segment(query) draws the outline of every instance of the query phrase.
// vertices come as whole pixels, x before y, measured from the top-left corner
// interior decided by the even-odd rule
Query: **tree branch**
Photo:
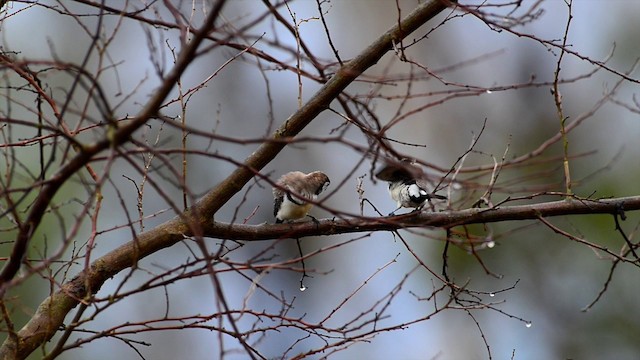
[[[535,220],[541,217],[548,217],[587,214],[616,214],[623,204],[625,211],[640,210],[640,196],[594,200],[582,200],[572,199],[533,204],[480,209],[474,208],[455,211],[429,212],[416,212],[388,217],[361,217],[335,220],[329,219],[322,219],[317,222],[309,222],[290,224],[274,224],[246,225],[219,223],[215,223],[210,227],[205,229],[205,236],[217,238],[250,241],[256,241],[283,238],[297,238],[301,237],[375,231],[394,231],[400,229],[418,227],[451,228],[455,226],[517,220]]]

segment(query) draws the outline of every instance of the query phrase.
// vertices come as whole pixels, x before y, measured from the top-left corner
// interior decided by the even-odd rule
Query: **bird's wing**
[[[283,202],[284,198],[284,193],[281,189],[273,188],[274,202],[274,216],[277,216],[277,214]]]
[[[391,182],[412,179],[417,179],[424,178],[425,176],[421,168],[406,161],[400,161],[389,159],[385,159],[385,165],[375,175],[378,179]]]

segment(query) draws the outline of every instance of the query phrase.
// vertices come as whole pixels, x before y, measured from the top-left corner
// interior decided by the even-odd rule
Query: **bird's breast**
[[[297,219],[305,217],[313,205],[309,203],[305,203],[301,205],[296,204],[289,201],[285,200],[282,205],[277,214],[278,219],[287,220]]]

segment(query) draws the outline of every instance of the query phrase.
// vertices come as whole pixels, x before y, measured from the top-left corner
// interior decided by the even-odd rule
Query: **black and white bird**
[[[273,188],[274,204],[274,215],[276,219],[276,223],[281,223],[286,220],[295,220],[305,217],[313,205],[306,200],[316,200],[318,195],[324,191],[329,186],[330,181],[327,175],[319,171],[315,171],[308,174],[298,171],[294,171],[282,175],[276,183],[278,186]]]
[[[416,165],[414,161],[406,159],[401,161],[394,161],[388,160],[384,167],[376,174],[376,178],[389,182],[389,192],[391,197],[397,204],[397,208],[388,215],[392,216],[397,211],[402,208],[412,208],[419,211],[429,199],[437,199],[446,200],[448,197],[431,193],[427,190],[428,184],[426,176],[420,167]]]

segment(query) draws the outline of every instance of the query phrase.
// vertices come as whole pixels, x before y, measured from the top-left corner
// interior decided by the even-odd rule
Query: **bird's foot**
[[[316,218],[310,215],[308,215],[306,216],[311,218],[311,219],[315,224],[317,228],[319,227],[320,223],[320,221]]]

